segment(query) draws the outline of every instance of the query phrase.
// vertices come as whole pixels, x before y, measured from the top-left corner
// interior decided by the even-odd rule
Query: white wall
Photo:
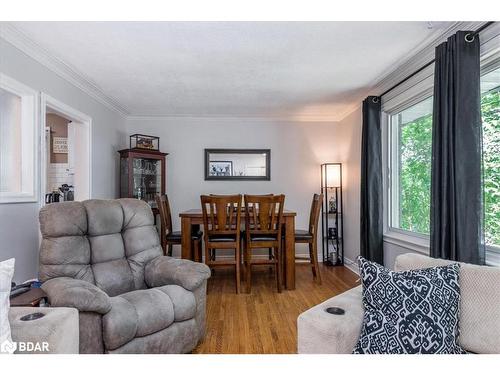
[[[212,193],[226,194],[235,193],[252,193],[256,194],[275,193],[286,193],[285,207],[298,212],[296,223],[297,228],[307,229],[312,194],[320,191],[320,163],[327,161],[337,161],[341,148],[337,136],[338,124],[329,122],[307,122],[275,121],[268,119],[230,118],[145,118],[127,120],[127,130],[129,134],[140,133],[155,135],[160,137],[161,150],[169,153],[167,160],[167,190],[172,210],[174,230],[180,230],[179,212],[187,209],[200,207],[200,195]],[[271,181],[204,181],[204,152],[204,148],[271,148]],[[179,255],[180,248],[175,246],[174,255]]]
[[[338,150],[339,156],[339,160],[343,163],[344,169],[343,189],[344,193],[344,218],[345,222],[344,231],[344,241],[346,265],[355,260],[359,254],[360,244],[360,172],[361,150],[361,129],[362,123],[361,112],[361,108],[358,108],[339,122],[339,137],[337,141],[341,148]]]
[[[93,172],[92,180],[93,198],[115,198],[118,193],[118,155],[116,151],[121,148],[126,147],[127,135],[125,128],[125,120],[115,112],[109,109],[34,60],[4,40],[0,38],[0,71],[20,82],[36,90],[41,91],[91,117],[93,122],[92,150],[93,154],[92,162]],[[19,203],[15,204],[0,204],[0,261],[12,257],[16,257],[16,268],[14,280],[18,282],[37,276],[39,231],[38,226],[38,203]]]

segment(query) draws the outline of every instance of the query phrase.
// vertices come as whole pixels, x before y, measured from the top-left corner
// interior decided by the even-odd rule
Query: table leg
[[[191,260],[193,259],[193,253],[191,237],[191,219],[188,217],[181,217],[181,232],[182,236],[181,241],[181,258]]]
[[[285,285],[286,289],[291,290],[295,290],[295,218],[288,215],[285,219]]]

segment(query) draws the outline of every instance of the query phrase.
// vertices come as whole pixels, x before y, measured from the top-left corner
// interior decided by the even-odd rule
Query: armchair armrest
[[[198,288],[203,282],[209,278],[211,273],[209,267],[204,264],[165,256],[160,256],[150,261],[145,268],[145,278],[146,284],[150,287],[155,287],[174,284],[179,285],[188,290],[192,291]]]
[[[103,291],[91,283],[81,280],[65,277],[58,277],[47,281],[42,285],[42,289],[47,293],[50,305],[54,307],[73,307],[83,312],[95,312],[101,314],[105,314],[111,310],[111,305],[109,296]]]
[[[362,286],[358,286],[328,300],[302,313],[298,318],[298,354],[347,354],[352,352],[359,338],[362,326],[364,312],[364,308],[362,302]],[[345,310],[345,315],[331,315],[324,310],[328,307],[339,307]]]

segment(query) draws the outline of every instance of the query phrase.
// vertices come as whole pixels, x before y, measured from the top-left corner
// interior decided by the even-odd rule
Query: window
[[[37,93],[20,83],[0,73],[0,203],[25,202],[37,202],[36,149],[36,131],[38,107],[37,102]]]
[[[432,132],[432,96],[389,115],[391,140],[390,161],[391,178],[390,189],[390,226],[399,230],[421,234],[428,235],[430,223],[430,196]]]
[[[485,240],[487,247],[495,247],[500,251],[500,67],[481,76],[481,106],[483,129],[483,168],[484,190],[484,215],[485,219],[484,224]]]
[[[425,238],[429,236],[430,220],[430,199],[432,132],[432,97],[428,97],[415,103],[415,99],[407,105],[398,106],[396,110],[387,112],[389,145],[388,154],[389,171],[388,219],[389,229],[409,235]],[[481,76],[481,105],[483,132],[484,221],[485,242],[489,251],[500,251],[500,68],[498,63]]]

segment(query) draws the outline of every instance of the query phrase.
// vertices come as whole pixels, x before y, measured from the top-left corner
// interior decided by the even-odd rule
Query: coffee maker
[[[64,184],[59,188],[59,190],[61,195],[62,201],[73,201],[74,199],[74,188],[72,185]]]

